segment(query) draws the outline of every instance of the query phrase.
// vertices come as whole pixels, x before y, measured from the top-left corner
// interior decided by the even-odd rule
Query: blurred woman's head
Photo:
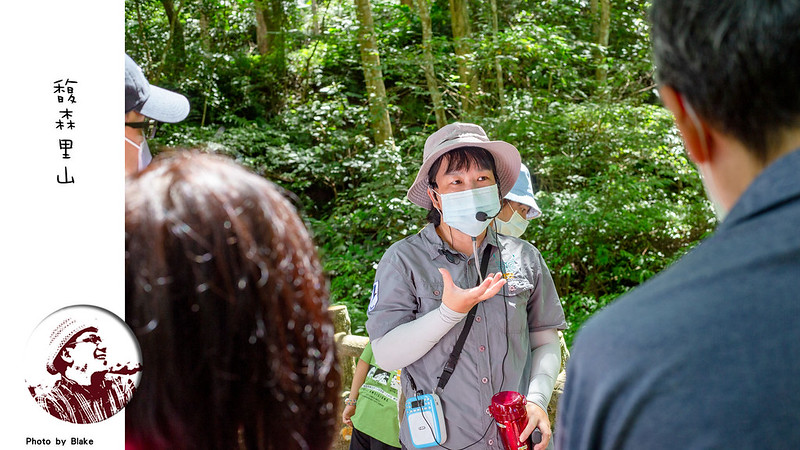
[[[273,184],[224,158],[195,152],[177,152],[157,160],[146,170],[128,178],[126,190],[126,319],[141,343],[144,371],[139,389],[126,409],[127,442],[135,448],[329,448],[335,429],[340,380],[333,339],[333,326],[327,312],[327,286],[310,236],[293,208]]]

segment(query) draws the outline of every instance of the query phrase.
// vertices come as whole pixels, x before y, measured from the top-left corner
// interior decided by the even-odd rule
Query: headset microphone
[[[483,222],[489,219],[493,219],[497,214],[493,216],[489,216],[486,212],[480,211],[478,213],[477,211],[475,218],[479,221]]]

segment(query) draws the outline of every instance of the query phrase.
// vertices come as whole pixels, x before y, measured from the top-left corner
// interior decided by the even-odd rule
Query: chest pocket
[[[422,283],[417,290],[417,297],[418,307],[416,313],[416,317],[422,316],[433,310],[438,309],[442,301],[443,285],[435,283]]]
[[[533,291],[534,286],[525,278],[520,278],[512,277],[508,279],[505,291],[505,299],[508,308],[507,315],[509,333],[528,333],[528,315],[527,306]]]

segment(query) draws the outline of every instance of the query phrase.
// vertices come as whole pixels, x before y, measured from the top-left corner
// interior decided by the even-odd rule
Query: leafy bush
[[[544,214],[533,222],[524,236],[536,244],[548,263],[564,305],[569,325],[568,341],[590,313],[663,269],[679,254],[712,229],[715,223],[697,173],[686,158],[671,117],[664,108],[644,104],[608,103],[552,104],[539,116],[525,113],[528,100],[521,96],[515,109],[533,120],[499,120],[496,132],[512,137],[540,186],[537,201]]]
[[[540,187],[536,198],[544,216],[533,221],[525,236],[540,249],[552,273],[568,319],[568,341],[586,318],[613,299],[657,273],[715,225],[698,176],[687,160],[669,115],[663,108],[642,104],[550,104],[544,112],[530,110],[532,99],[518,95],[509,115],[483,123],[490,135],[516,144]],[[214,138],[209,131],[188,128],[163,141],[204,142],[210,150],[227,153],[297,194],[330,276],[332,301],[348,305],[356,333],[364,333],[365,313],[376,265],[390,244],[419,230],[425,223],[424,212],[404,198],[420,164],[423,141],[431,130],[419,128],[392,147],[372,148],[362,136],[352,136],[355,119],[365,116],[363,111],[353,110],[332,90],[326,100],[314,98],[274,127],[253,126],[231,129]]]

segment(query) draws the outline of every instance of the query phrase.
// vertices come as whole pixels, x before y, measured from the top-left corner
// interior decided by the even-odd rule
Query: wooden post
[[[353,356],[345,355],[340,351],[340,343],[344,336],[349,335],[351,331],[351,323],[346,306],[342,305],[330,306],[329,310],[334,324],[336,346],[340,366],[342,370],[342,386],[343,390],[349,390],[351,384],[355,366]]]
[[[346,306],[342,305],[329,306],[329,311],[334,325],[337,356],[342,370],[342,400],[348,395],[352,383],[356,362],[369,341],[369,337],[354,335],[351,334],[351,322]],[[344,438],[350,434],[347,426],[342,425],[338,434],[334,440],[331,450],[347,450],[349,447],[349,439]],[[340,402],[339,411],[341,412],[342,405]]]

